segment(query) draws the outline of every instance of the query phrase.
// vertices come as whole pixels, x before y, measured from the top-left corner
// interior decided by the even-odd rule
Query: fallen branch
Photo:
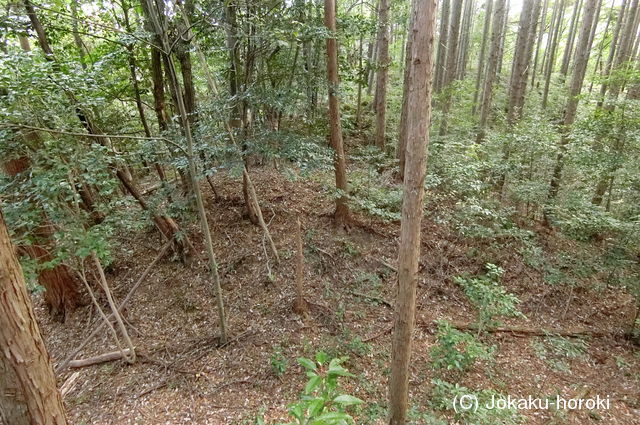
[[[388,268],[394,272],[397,273],[398,271],[396,267],[386,261],[381,259],[377,259],[380,263],[381,264]]]
[[[380,332],[364,339],[361,341],[365,342],[369,342],[378,338],[379,337],[388,333],[391,332],[394,326],[392,325],[384,329]]]
[[[620,336],[623,334],[612,331],[599,331],[584,329],[551,329],[535,328],[515,326],[505,326],[486,328],[481,328],[475,324],[453,323],[452,326],[459,330],[468,331],[477,331],[481,330],[488,333],[509,333],[517,337],[545,336],[579,337],[583,336],[598,337]],[[430,323],[420,323],[419,326],[425,328],[435,328],[435,322]]]
[[[72,360],[69,362],[68,366],[72,368],[80,368],[89,366],[108,362],[121,359],[130,355],[131,351],[128,348],[121,351],[115,351],[106,353],[96,356],[84,359]]]
[[[390,308],[393,308],[393,305],[388,301],[380,297],[378,297],[363,293],[355,291],[349,291],[352,295],[368,299],[374,301],[379,302],[377,303],[382,304]]]

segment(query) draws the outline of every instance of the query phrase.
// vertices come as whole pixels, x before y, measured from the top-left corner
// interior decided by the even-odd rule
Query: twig
[[[380,259],[377,259],[380,263],[391,270],[396,273],[398,272],[397,268],[384,260]]]
[[[156,390],[164,387],[167,386],[168,382],[166,378],[161,381],[153,385],[136,396],[136,398],[140,398]]]
[[[365,342],[369,342],[387,333],[391,332],[394,326],[392,325],[384,329],[380,332],[364,339],[361,341]]]
[[[393,308],[393,305],[391,303],[380,297],[378,297],[355,291],[348,291],[353,295],[358,296],[364,298],[370,299],[371,300],[376,301],[381,304],[385,305],[390,308]]]
[[[247,379],[241,379],[228,382],[220,385],[216,387],[211,391],[215,393],[226,387],[237,384],[254,384],[254,382],[249,378],[245,378]]]
[[[219,348],[223,348],[227,346],[244,336],[248,334],[249,334],[253,333],[253,329],[250,329],[230,339],[219,347]]]

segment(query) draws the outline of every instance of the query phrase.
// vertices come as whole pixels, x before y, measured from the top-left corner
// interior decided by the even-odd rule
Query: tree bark
[[[583,0],[577,0],[575,5],[570,24],[567,42],[563,55],[563,58],[560,70],[560,73],[563,79],[565,78],[568,73],[573,50],[573,45],[575,41],[576,31],[577,26],[580,13],[580,7]]]
[[[397,157],[399,161],[399,172],[398,177],[401,182],[404,178],[405,167],[406,161],[406,138],[407,134],[406,121],[409,108],[408,99],[408,92],[409,72],[411,64],[411,59],[412,37],[408,35],[405,52],[405,63],[403,79],[403,91],[402,104],[399,129]],[[410,20],[409,29],[414,25]],[[438,49],[438,55],[440,52],[440,45]],[[436,74],[437,72],[437,64],[436,66]]]
[[[450,0],[443,0],[442,3],[441,10],[440,27],[438,41],[436,67],[435,76],[433,89],[435,93],[439,93],[442,87],[442,84],[446,68],[446,57],[449,40],[448,38],[450,7]],[[411,50],[407,49],[407,53]]]
[[[389,385],[389,425],[405,425],[408,402],[409,367],[412,348],[412,335],[415,323],[417,272],[419,263],[424,190],[431,109],[431,85],[432,81],[434,40],[436,21],[436,0],[414,0],[412,4],[412,15],[410,65],[407,96],[408,104],[412,106],[407,115],[406,124],[407,128],[406,167],[400,236],[398,268],[398,294],[395,308],[394,331],[392,342],[391,375]]]
[[[442,117],[440,125],[439,133],[442,137],[448,133],[448,116],[453,100],[453,95],[449,89],[450,84],[456,80],[460,30],[460,21],[461,17],[463,0],[451,0],[453,3],[451,14],[451,19],[448,34],[449,41],[448,45],[446,67],[444,74],[442,89],[448,90],[444,97],[442,109]]]
[[[66,425],[67,421],[62,400],[57,388],[50,358],[43,341],[27,291],[20,265],[17,259],[1,211],[0,214],[0,294],[0,346],[3,350],[0,354],[0,422],[9,425]]]
[[[560,30],[562,26],[562,20],[564,13],[565,0],[562,0],[554,6],[554,13],[551,26],[552,28],[551,35],[548,40],[545,55],[548,57],[545,65],[545,84],[543,93],[542,106],[543,110],[547,107],[549,90],[556,56],[556,52],[560,35]]]
[[[460,45],[458,55],[458,64],[456,70],[456,75],[457,79],[461,80],[465,78],[466,74],[469,51],[470,38],[473,31],[473,27],[474,21],[472,15],[474,7],[474,0],[468,0],[465,2],[460,38]]]
[[[511,126],[518,122],[522,115],[525,98],[528,72],[530,67],[533,42],[535,39],[535,32],[540,6],[540,0],[525,0],[523,4],[523,8],[521,13],[510,82],[509,91],[509,99],[507,113],[507,120]]]
[[[336,207],[334,215],[336,225],[344,227],[348,226],[350,219],[350,214],[347,199],[348,190],[347,186],[346,169],[346,162],[344,150],[341,124],[340,119],[340,111],[338,93],[339,84],[338,67],[338,50],[336,34],[336,7],[335,0],[325,0],[324,7],[324,23],[330,34],[326,41],[327,57],[327,70],[328,86],[329,108],[328,112],[329,116],[330,135],[331,145],[334,151],[334,169],[335,173],[336,187],[340,192],[336,199]]]
[[[476,139],[478,143],[482,142],[485,136],[486,128],[490,114],[493,90],[493,86],[497,76],[499,59],[502,52],[501,40],[504,23],[507,13],[506,4],[506,0],[496,0],[493,20],[489,58],[481,101],[480,110],[479,131]]]
[[[475,115],[478,104],[478,97],[479,99],[481,81],[485,75],[485,70],[486,48],[490,33],[491,20],[493,9],[493,0],[487,0],[485,4],[485,15],[481,45],[481,47],[478,59],[478,66],[476,78],[472,108],[472,115]]]
[[[386,133],[386,111],[387,85],[389,61],[389,30],[388,26],[389,22],[389,0],[380,0],[378,38],[378,66],[376,82],[376,122],[375,145],[383,151],[385,147]]]
[[[533,64],[532,69],[531,88],[534,89],[536,81],[536,76],[538,65],[538,60],[543,37],[546,30],[546,26],[548,6],[549,0],[544,0],[542,11],[541,19],[540,19],[538,36],[535,49],[534,61]]]
[[[587,67],[591,45],[591,39],[590,34],[597,4],[599,0],[585,0],[584,9],[584,14],[577,47],[578,54],[576,60],[562,124],[562,135],[559,143],[559,147],[555,165],[549,189],[548,198],[551,201],[555,199],[559,191],[561,176],[564,164],[564,159],[569,141],[571,127],[575,120],[579,98],[582,88],[583,82]]]

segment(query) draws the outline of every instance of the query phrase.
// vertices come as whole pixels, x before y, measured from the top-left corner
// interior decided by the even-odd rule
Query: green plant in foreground
[[[354,377],[341,365],[347,358],[335,358],[330,360],[327,354],[323,352],[317,352],[315,362],[306,358],[299,358],[298,363],[303,366],[309,379],[299,400],[289,406],[289,413],[295,420],[282,425],[344,425],[355,424],[354,420],[346,411],[347,407],[363,403],[363,401],[353,396],[341,393],[338,380],[341,377]],[[258,425],[264,424],[264,420],[260,416],[257,420]]]
[[[431,350],[432,366],[436,369],[442,369],[462,371],[466,370],[474,364],[477,359],[486,360],[492,359],[495,347],[490,347],[480,342],[476,337],[469,333],[456,329],[447,321],[438,321],[438,330],[436,335],[437,345],[433,346]]]

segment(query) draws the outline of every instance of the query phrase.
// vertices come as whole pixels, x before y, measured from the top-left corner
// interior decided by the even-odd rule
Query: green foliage
[[[358,171],[351,173],[350,178],[351,203],[359,210],[364,211],[373,216],[378,217],[386,221],[394,221],[400,219],[402,199],[402,193],[401,189],[398,185],[384,181],[372,168],[365,171]]]
[[[287,358],[283,355],[281,346],[275,346],[270,357],[270,361],[272,373],[277,377],[282,376],[286,371],[288,367],[289,363]]]
[[[500,279],[504,273],[503,269],[493,264],[486,264],[487,273],[478,277],[459,276],[454,278],[455,283],[463,287],[468,298],[478,309],[478,317],[477,321],[480,331],[489,327],[497,326],[501,323],[494,318],[501,316],[510,317],[524,317],[517,307],[520,301],[516,296],[507,292],[505,288],[500,285]]]
[[[555,210],[553,214],[555,223],[561,228],[564,233],[573,238],[580,241],[587,241],[597,236],[605,234],[614,235],[619,233],[625,231],[625,224],[600,208],[595,206],[590,203],[573,203],[563,208]]]
[[[353,396],[341,392],[338,380],[342,377],[354,377],[341,365],[347,358],[336,358],[330,359],[324,352],[318,352],[314,360],[299,357],[298,362],[304,369],[309,379],[298,401],[289,405],[289,413],[293,420],[285,425],[340,425],[355,424],[352,416],[347,413],[347,409],[351,406],[361,405],[363,401]],[[265,423],[259,417],[258,423]]]
[[[571,339],[556,335],[549,335],[551,336],[536,339],[532,343],[534,351],[538,357],[545,361],[555,370],[570,373],[570,369],[567,361],[574,359],[582,359],[586,358],[588,345],[583,339]]]
[[[495,346],[489,347],[477,340],[477,338],[471,334],[456,329],[447,321],[438,321],[438,328],[436,336],[437,344],[431,348],[431,352],[432,366],[436,369],[442,369],[460,371],[464,371],[468,369],[478,360],[483,360],[487,361],[492,359],[495,350]]]

